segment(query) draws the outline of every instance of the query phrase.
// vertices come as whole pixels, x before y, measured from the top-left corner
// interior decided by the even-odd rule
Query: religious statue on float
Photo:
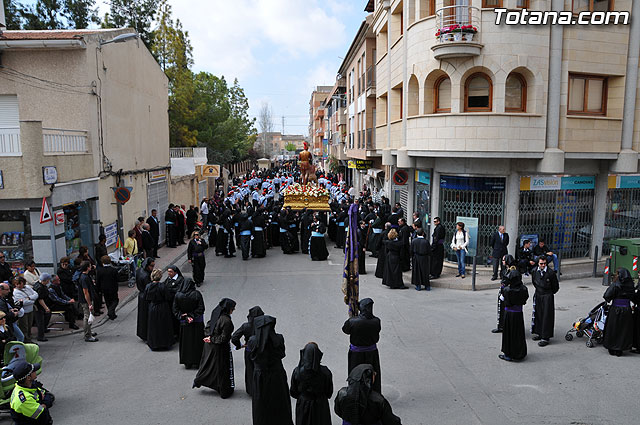
[[[301,175],[302,185],[305,186],[311,181],[317,181],[315,174],[315,167],[312,163],[312,155],[308,148],[308,143],[304,141],[304,150],[300,152],[299,157],[299,167]]]

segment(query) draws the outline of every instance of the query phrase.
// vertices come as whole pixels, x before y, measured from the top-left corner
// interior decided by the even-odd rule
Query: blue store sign
[[[472,177],[450,176],[446,176],[442,175],[440,181],[441,188],[458,190],[481,191],[505,191],[505,178],[495,177]]]

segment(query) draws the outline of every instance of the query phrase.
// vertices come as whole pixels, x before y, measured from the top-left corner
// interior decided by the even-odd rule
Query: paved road
[[[500,337],[489,332],[495,325],[495,291],[473,292],[437,289],[431,292],[393,291],[381,286],[373,274],[373,262],[361,282],[361,296],[375,299],[374,313],[382,319],[383,328],[380,344],[383,392],[405,424],[637,424],[637,383],[629,372],[638,368],[640,356],[630,355],[612,359],[602,347],[587,349],[582,340],[564,341],[564,333],[576,317],[583,315],[600,301],[603,290],[598,279],[562,282],[556,301],[556,337],[548,347],[542,349],[530,341],[527,362],[511,364],[498,360]],[[87,345],[78,335],[53,339],[41,349],[47,365],[41,379],[58,396],[52,414],[57,424],[197,424],[238,425],[251,424],[251,402],[244,390],[244,366],[242,352],[234,352],[237,389],[232,399],[221,400],[213,391],[190,389],[195,371],[188,371],[178,364],[177,347],[168,352],[152,352],[135,336],[136,306],[135,301],[122,309],[117,320],[99,328],[100,343]],[[299,359],[299,351],[308,341],[316,341],[325,353],[323,361],[333,372],[335,390],[346,380],[347,337],[339,331],[347,313],[340,292],[342,259],[338,250],[333,250],[329,262],[312,262],[304,255],[283,256],[280,251],[271,250],[266,258],[246,261],[216,257],[209,251],[206,283],[202,288],[208,315],[221,297],[231,297],[239,303],[233,318],[236,328],[244,321],[249,308],[259,304],[265,312],[278,318],[277,330],[284,334],[288,353],[284,363],[289,376]],[[532,312],[530,304],[525,307],[526,317]],[[335,416],[334,424],[342,423]]]

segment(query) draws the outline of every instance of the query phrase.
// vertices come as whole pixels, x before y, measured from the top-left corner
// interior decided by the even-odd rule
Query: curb
[[[132,301],[138,297],[139,291],[135,290],[122,300],[120,300],[118,305],[116,308],[116,312],[120,311],[124,307]],[[47,336],[47,338],[58,338],[71,335],[79,334],[84,332],[82,328],[66,333],[57,335]],[[162,270],[164,272],[168,269],[169,265],[175,264],[179,262],[181,258],[185,257],[187,256],[186,251],[177,256],[165,266]],[[96,323],[92,324],[92,329],[97,328],[108,322],[108,318],[105,314]]]

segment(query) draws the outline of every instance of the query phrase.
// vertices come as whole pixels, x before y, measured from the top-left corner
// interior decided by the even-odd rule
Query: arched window
[[[465,85],[465,99],[464,108],[465,112],[475,112],[492,111],[492,83],[489,77],[482,73],[476,73],[467,78]]]
[[[451,82],[450,78],[446,76],[442,76],[435,82],[434,87],[435,98],[434,101],[434,113],[446,113],[451,112]]]
[[[526,106],[527,90],[526,81],[522,75],[517,73],[512,73],[507,77],[505,91],[505,112],[526,112]]]

